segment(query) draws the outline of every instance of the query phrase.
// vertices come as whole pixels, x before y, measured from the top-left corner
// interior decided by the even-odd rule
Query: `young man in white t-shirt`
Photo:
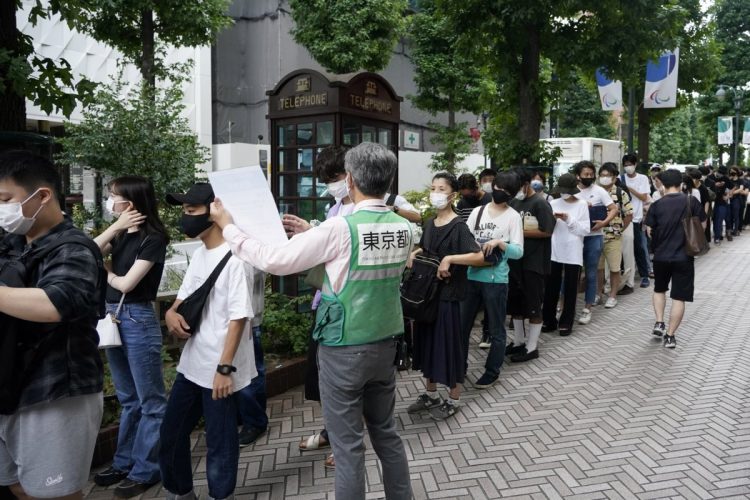
[[[590,233],[589,213],[587,203],[575,197],[581,192],[577,187],[576,176],[567,172],[559,177],[554,191],[562,196],[557,199],[553,199],[550,203],[556,222],[551,241],[551,271],[546,284],[542,311],[543,321],[542,332],[559,331],[560,336],[567,336],[571,334],[574,320],[579,276],[583,260],[584,237]],[[563,305],[559,321],[556,316],[556,309],[560,295],[561,285],[563,289]]]
[[[622,161],[625,175],[620,178],[625,180],[625,186],[631,194],[633,209],[634,253],[636,265],[641,279],[640,287],[645,288],[650,286],[649,275],[650,267],[647,240],[642,223],[645,217],[645,204],[650,201],[651,189],[648,177],[636,172],[637,157],[633,154],[625,154]]]
[[[592,313],[591,309],[596,302],[598,277],[598,265],[604,248],[603,228],[608,226],[611,221],[617,214],[618,209],[605,189],[595,183],[597,175],[595,165],[589,161],[581,161],[574,166],[574,170],[577,177],[580,193],[576,196],[588,204],[590,222],[591,226],[589,235],[584,238],[583,255],[583,262],[586,276],[585,305],[578,320],[579,324],[588,324],[591,320]]]
[[[210,498],[218,499],[232,497],[236,482],[239,453],[239,441],[237,427],[237,409],[234,393],[248,386],[257,374],[251,337],[253,269],[235,256],[230,256],[210,292],[203,308],[201,322],[196,331],[176,310],[180,303],[201,286],[230,251],[229,245],[224,241],[221,229],[209,220],[209,204],[215,199],[210,184],[194,184],[186,194],[169,194],[166,199],[170,204],[183,206],[181,229],[189,238],[199,237],[203,245],[196,250],[191,259],[176,300],[165,316],[168,331],[177,338],[187,339],[177,369],[178,374],[171,391],[160,432],[161,444],[159,459],[163,484],[169,499],[194,499],[190,443],[190,433],[203,415],[206,426],[207,461],[206,471]]]
[[[470,266],[467,273],[468,283],[466,295],[461,304],[461,325],[463,337],[464,355],[468,361],[469,338],[475,318],[482,305],[487,307],[490,348],[485,365],[485,372],[474,384],[475,388],[482,389],[492,386],[498,379],[501,367],[505,356],[506,340],[505,322],[509,275],[508,259],[520,259],[523,255],[523,227],[520,214],[507,204],[515,197],[522,184],[516,174],[509,172],[501,172],[494,180],[491,203],[475,208],[468,217],[467,224],[487,257],[496,256],[491,265],[480,267]]]

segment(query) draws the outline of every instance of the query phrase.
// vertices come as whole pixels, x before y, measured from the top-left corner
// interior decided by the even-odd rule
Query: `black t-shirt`
[[[164,235],[156,233],[148,235],[145,239],[141,240],[142,233],[139,231],[120,235],[112,241],[112,271],[119,276],[125,276],[137,259],[155,263],[133,290],[127,293],[124,300],[125,303],[149,302],[155,300],[163,270],[166,252],[167,241]],[[121,292],[107,285],[106,301],[110,303],[118,303],[121,297]]]
[[[493,200],[491,193],[485,193],[483,197],[480,200],[473,196],[469,198],[461,197],[457,205],[457,213],[465,223],[466,222],[474,208],[491,203]]]
[[[705,206],[705,204],[711,201],[710,198],[709,190],[704,183],[701,183],[699,187],[697,188],[700,194],[701,200],[701,205]]]
[[[556,221],[549,203],[539,196],[534,195],[523,200],[513,199],[508,204],[520,214],[524,230],[535,229],[552,234],[555,227]],[[551,269],[551,236],[546,238],[524,238],[524,254],[522,259],[508,261],[510,267],[522,265],[524,270],[529,270],[544,275],[549,274]]]
[[[424,226],[431,225],[430,239],[434,242],[443,239],[437,249],[430,248],[441,259],[448,255],[457,255],[479,251],[480,248],[474,236],[463,220],[458,222],[450,229],[447,225],[439,227],[434,226],[434,219],[429,219]],[[467,279],[467,265],[451,265],[449,270],[452,276],[443,284],[440,299],[448,301],[462,301],[466,293]],[[424,231],[419,244],[420,248],[425,248]],[[444,236],[445,231],[452,231],[448,236]]]
[[[694,258],[687,255],[684,250],[685,242],[685,236],[682,221],[686,215],[687,207],[686,195],[690,201],[691,205],[691,215],[699,217],[702,222],[706,222],[706,215],[700,202],[694,197],[679,193],[670,193],[653,203],[648,212],[644,223],[651,228],[651,236],[654,255],[654,261],[685,261]]]
[[[723,176],[719,178],[712,174],[712,175],[707,178],[710,179],[712,185],[711,189],[713,189],[716,195],[716,198],[714,202],[715,205],[726,205],[727,203],[724,197],[727,190],[731,190],[734,186],[727,176]]]

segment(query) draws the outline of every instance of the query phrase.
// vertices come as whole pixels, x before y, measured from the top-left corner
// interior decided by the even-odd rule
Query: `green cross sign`
[[[408,139],[409,143],[412,145],[413,145],[416,138],[414,134],[415,133],[410,133]]]

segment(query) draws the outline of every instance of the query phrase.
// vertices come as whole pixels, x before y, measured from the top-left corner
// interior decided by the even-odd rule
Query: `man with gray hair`
[[[346,186],[355,207],[352,215],[328,219],[319,226],[297,235],[281,246],[268,246],[237,228],[218,198],[211,206],[212,219],[219,225],[234,254],[257,268],[276,275],[287,275],[307,270],[319,264],[325,264],[325,277],[313,335],[320,345],[318,354],[321,400],[325,421],[336,460],[335,498],[357,500],[365,498],[364,434],[363,421],[367,424],[373,447],[381,461],[386,498],[390,500],[411,499],[408,463],[403,443],[397,432],[394,419],[396,337],[403,335],[403,321],[399,290],[400,278],[412,247],[410,223],[387,208],[382,199],[396,172],[397,160],[394,154],[382,145],[363,143],[348,151],[345,158]]]

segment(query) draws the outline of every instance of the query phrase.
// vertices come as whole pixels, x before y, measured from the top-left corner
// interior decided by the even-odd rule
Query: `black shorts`
[[[653,261],[654,283],[654,293],[666,293],[669,289],[669,285],[671,280],[672,287],[670,295],[671,299],[687,302],[693,302],[694,286],[694,261],[692,258],[685,261]]]
[[[514,317],[535,318],[542,318],[542,304],[544,296],[544,285],[545,281],[543,275],[529,270],[523,270],[511,269],[509,277],[509,281],[507,309],[507,313]]]

